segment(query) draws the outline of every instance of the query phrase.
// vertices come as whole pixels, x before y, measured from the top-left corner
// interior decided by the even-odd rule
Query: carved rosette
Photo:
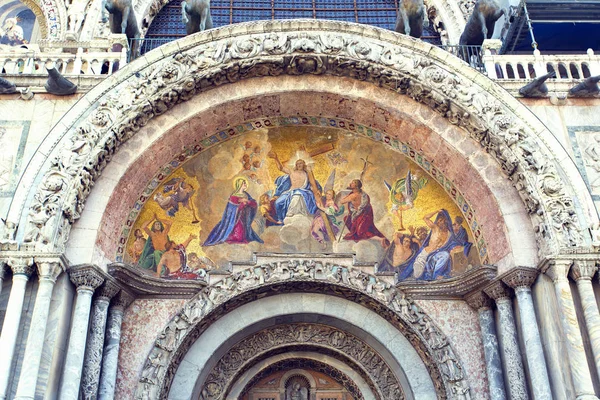
[[[545,255],[558,253],[560,249],[587,245],[590,241],[577,217],[568,189],[572,186],[559,175],[552,153],[538,136],[539,125],[532,127],[527,119],[536,120],[520,105],[507,106],[496,91],[481,86],[461,70],[465,68],[456,61],[447,64],[449,55],[443,51],[422,43],[418,46],[398,35],[374,28],[338,22],[320,22],[318,29],[312,22],[302,21],[269,22],[269,33],[264,33],[264,22],[248,23],[234,33],[229,30],[215,30],[195,36],[197,42],[187,49],[164,47],[165,57],[131,72],[125,83],[115,79],[115,87],[103,91],[101,97],[88,100],[103,110],[102,118],[93,112],[75,121],[54,151],[52,165],[45,173],[29,207],[29,217],[23,241],[38,249],[62,251],[68,238],[70,225],[80,217],[84,203],[95,181],[118,147],[132,136],[151,119],[200,93],[225,84],[256,77],[284,75],[325,75],[340,76],[368,82],[408,96],[430,107],[454,124],[461,126],[496,159],[517,188],[531,216],[540,250]]]
[[[453,388],[458,385],[468,390],[468,385],[458,358],[448,340],[431,319],[411,300],[395,287],[358,269],[310,260],[293,260],[266,264],[237,272],[214,284],[206,287],[185,305],[182,309],[167,325],[158,338],[147,359],[138,384],[137,396],[150,399],[164,398],[168,393],[173,376],[182,357],[207,325],[222,312],[227,312],[251,300],[253,293],[267,293],[270,289],[275,293],[280,293],[279,287],[298,287],[292,290],[306,291],[319,285],[331,288],[332,295],[349,296],[359,294],[365,298],[364,305],[377,310],[380,315],[390,313],[388,320],[409,338],[423,359],[433,379],[444,383],[436,387],[441,398],[455,398]]]
[[[465,296],[465,300],[469,306],[478,311],[482,309],[491,309],[493,306],[493,302],[488,295],[484,292],[480,290]]]
[[[34,268],[33,266],[34,262],[33,257],[11,257],[7,259],[7,262],[10,267],[12,271],[13,275],[25,275],[28,279],[33,272]]]
[[[77,287],[77,292],[85,290],[93,292],[104,282],[105,278],[101,272],[97,270],[93,266],[89,265],[83,265],[81,266],[73,267],[68,270],[70,279],[73,284]]]
[[[591,280],[598,270],[597,262],[594,260],[575,260],[570,270],[569,276],[575,281],[584,280]]]
[[[537,269],[533,268],[517,267],[512,270],[506,274],[502,277],[502,281],[509,286],[515,290],[527,289],[528,290],[535,281],[539,273]]]
[[[496,281],[484,288],[484,292],[491,298],[497,302],[510,300],[512,297],[512,290],[508,287],[501,281]]]

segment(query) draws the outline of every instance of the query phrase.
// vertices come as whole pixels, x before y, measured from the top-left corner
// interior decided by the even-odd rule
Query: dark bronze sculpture
[[[10,94],[15,93],[17,92],[15,84],[5,79],[0,77],[0,94]]]
[[[505,10],[501,8],[495,0],[478,0],[475,5],[472,13],[460,38],[459,45],[481,45],[485,39],[490,39],[493,33],[496,21],[503,15],[505,14]]]
[[[65,78],[54,68],[48,69],[49,76],[45,86],[46,92],[56,95],[70,95],[75,93],[77,89],[77,86]]]
[[[549,91],[545,82],[547,79],[552,78],[556,75],[554,71],[535,79],[531,82],[519,89],[519,93],[524,97],[530,98],[541,97],[545,97]]]
[[[399,9],[395,29],[396,32],[412,36],[416,38],[421,38],[423,31],[423,26],[428,27],[429,23],[424,5],[422,0],[400,0],[399,5]]]
[[[140,36],[140,32],[138,26],[137,21],[132,3],[132,0],[103,0],[103,9],[107,11],[110,15],[110,28],[112,33],[119,33],[126,34],[128,39],[138,39]],[[103,22],[107,21],[109,17],[106,12],[103,12]]]
[[[600,88],[598,87],[598,83],[600,80],[600,75],[597,76],[589,77],[569,90],[569,96],[578,97],[589,97],[596,96],[600,94]]]
[[[186,26],[187,35],[213,28],[212,19],[210,13],[210,0],[189,0],[189,2],[183,1],[182,4],[182,17],[183,21]]]

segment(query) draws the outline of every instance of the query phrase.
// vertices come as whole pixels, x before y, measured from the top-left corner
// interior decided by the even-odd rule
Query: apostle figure
[[[362,181],[358,179],[353,179],[348,188],[352,192],[341,200],[341,204],[348,204],[349,214],[344,218],[345,225],[349,232],[344,237],[345,240],[351,240],[358,241],[373,238],[379,238],[386,247],[389,243],[383,234],[375,227],[374,222],[373,211],[368,194],[362,190]]]
[[[234,182],[234,190],[229,199],[221,220],[212,230],[203,245],[210,246],[223,243],[238,244],[245,244],[254,241],[264,243],[251,226],[257,211],[257,203],[246,191],[248,184],[246,179],[242,177],[238,177]]]
[[[292,170],[282,164],[276,153],[272,152],[268,155],[274,159],[279,170],[285,174],[275,179],[276,190],[274,197],[276,197],[275,204],[276,215],[278,221],[284,221],[285,218],[295,215],[313,216],[318,210],[317,203],[320,199],[315,198],[315,192],[320,193],[322,188],[316,181],[312,172],[307,166],[303,159],[298,159],[295,163],[294,169]]]

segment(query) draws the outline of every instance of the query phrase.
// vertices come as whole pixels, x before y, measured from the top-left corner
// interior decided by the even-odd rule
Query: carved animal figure
[[[16,88],[15,84],[5,79],[0,77],[0,94],[9,94],[16,93]]]
[[[183,1],[182,3],[182,18],[183,22],[186,26],[186,30],[188,35],[208,29],[214,28],[213,27],[212,19],[210,13],[210,0],[189,0],[189,2]]]
[[[399,9],[395,29],[396,32],[412,36],[416,38],[421,38],[423,31],[423,26],[428,27],[429,23],[424,5],[422,0],[401,0],[399,3]]]
[[[571,88],[568,93],[570,95],[568,96],[581,97],[587,96],[585,97],[597,96],[600,92],[598,85],[599,80],[600,82],[600,75],[596,76],[587,78],[582,82]]]
[[[481,45],[485,39],[490,39],[493,33],[496,21],[503,15],[505,14],[505,10],[501,8],[495,0],[478,0],[475,5],[472,13],[460,38],[459,45]]]
[[[519,89],[519,93],[524,97],[530,98],[539,97],[544,97],[548,93],[548,89],[545,83],[546,79],[552,78],[556,75],[554,71],[535,79],[531,82]]]
[[[77,86],[65,78],[54,68],[49,68],[51,69],[47,69],[49,75],[45,88],[47,92],[52,94],[59,95],[70,95],[75,93],[77,89]]]
[[[110,28],[112,33],[119,33],[126,34],[128,39],[136,39],[140,37],[140,33],[132,2],[132,0],[103,0],[103,10],[107,10],[110,15]],[[107,22],[108,16],[106,12],[103,12],[102,22]]]

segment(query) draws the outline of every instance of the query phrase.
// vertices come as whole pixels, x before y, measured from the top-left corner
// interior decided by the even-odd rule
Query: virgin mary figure
[[[226,207],[220,222],[211,231],[203,246],[210,246],[223,243],[236,244],[245,244],[254,241],[261,243],[264,242],[253,229],[251,225],[257,210],[257,203],[246,191],[248,184],[246,178],[240,177],[234,180],[234,191],[230,196]]]

